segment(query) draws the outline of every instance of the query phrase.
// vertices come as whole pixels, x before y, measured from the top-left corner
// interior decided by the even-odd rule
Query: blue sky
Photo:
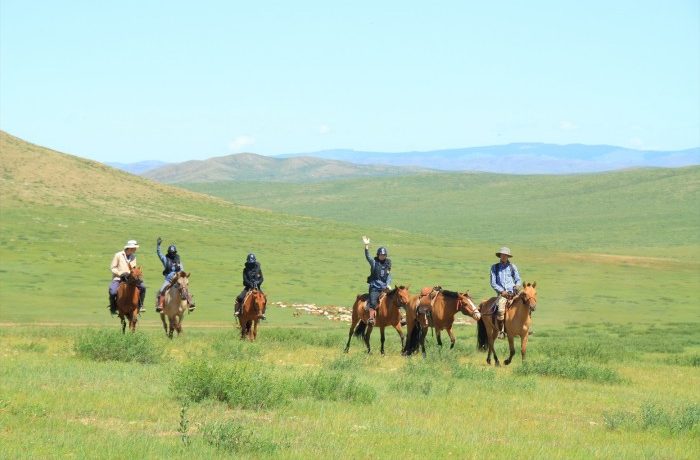
[[[700,146],[700,8],[697,1],[509,1],[491,2],[325,1],[131,2],[0,0],[0,128],[34,143],[101,161],[180,160],[200,159],[242,151],[273,154],[343,148],[378,151],[425,150],[523,142],[610,144],[634,148],[671,150]]]

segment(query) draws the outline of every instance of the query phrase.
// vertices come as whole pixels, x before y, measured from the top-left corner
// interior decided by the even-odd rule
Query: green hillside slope
[[[324,182],[312,184],[241,184],[230,182],[203,184],[182,184],[187,188],[258,207],[352,223],[387,226],[412,232],[444,237],[470,244],[475,242],[506,243],[521,247],[532,246],[558,252],[580,251],[663,257],[681,257],[687,254],[700,256],[700,166],[676,169],[649,169],[585,175],[559,176],[519,176],[484,174],[450,174]]]

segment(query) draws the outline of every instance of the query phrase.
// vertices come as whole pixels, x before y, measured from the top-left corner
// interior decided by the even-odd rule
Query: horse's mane
[[[447,290],[443,290],[441,291],[443,295],[443,296],[447,298],[456,299],[459,297],[459,293],[454,291]]]

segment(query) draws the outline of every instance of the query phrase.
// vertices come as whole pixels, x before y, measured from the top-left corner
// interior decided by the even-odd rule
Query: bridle
[[[457,311],[466,311],[466,313],[474,319],[478,321],[481,317],[481,313],[478,308],[471,299],[468,293],[463,294],[459,294],[457,298]],[[467,301],[467,302],[462,301],[463,296]],[[472,309],[471,313],[470,314],[469,309]]]

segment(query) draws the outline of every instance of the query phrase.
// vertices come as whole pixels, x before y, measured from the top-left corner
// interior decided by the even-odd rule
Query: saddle
[[[369,295],[368,293],[365,293],[358,295],[357,298],[362,301],[366,303],[364,309],[367,310],[369,309],[369,305],[368,303],[369,299]],[[379,296],[377,301],[377,305],[379,305],[387,295],[387,291],[382,291]]]
[[[432,308],[438,295],[443,289],[439,286],[433,287],[426,287],[422,288],[420,294],[417,305],[417,314],[429,314],[432,310]]]

